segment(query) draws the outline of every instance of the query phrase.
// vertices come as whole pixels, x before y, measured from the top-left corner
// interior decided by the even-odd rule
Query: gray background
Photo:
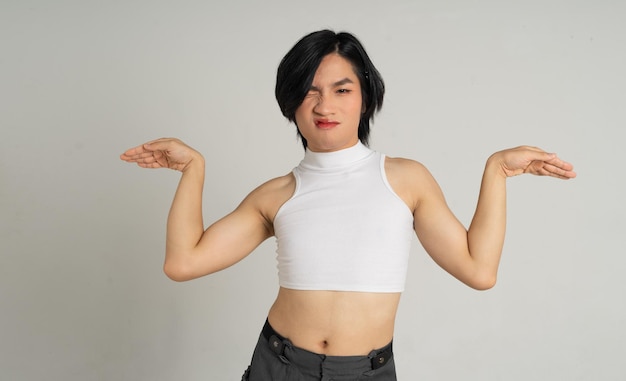
[[[568,182],[525,176],[509,180],[509,227],[498,285],[487,293],[470,290],[435,266],[415,239],[406,289],[399,312],[395,342],[400,380],[624,380],[626,344],[625,219],[622,137],[625,121],[626,7],[622,1],[317,1],[313,2],[107,1],[1,1],[0,12],[0,375],[3,380],[238,380],[249,361],[253,347],[277,288],[273,238],[240,264],[213,276],[185,283],[173,283],[162,274],[165,220],[178,177],[176,172],[144,170],[121,162],[117,156],[127,148],[161,136],[179,136],[206,156],[205,222],[210,222],[232,210],[249,191],[267,179],[287,173],[303,156],[292,126],[283,119],[273,98],[274,74],[280,58],[304,34],[324,27],[354,32],[362,41],[387,82],[388,96],[373,128],[372,147],[387,154],[420,160],[434,173],[461,222],[470,223],[485,159],[494,151],[522,144],[538,145],[574,163],[580,177]]]

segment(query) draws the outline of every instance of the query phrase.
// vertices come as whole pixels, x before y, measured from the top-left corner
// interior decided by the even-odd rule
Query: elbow
[[[482,274],[465,283],[470,287],[476,290],[483,291],[489,290],[495,286],[497,282],[497,278],[496,274]]]
[[[166,261],[163,266],[163,270],[166,276],[170,279],[177,282],[182,282],[190,280],[194,278],[189,271],[179,264],[171,261]]]
[[[495,279],[493,280],[480,282],[473,285],[471,287],[476,290],[481,291],[485,291],[490,289],[494,287],[496,283]]]

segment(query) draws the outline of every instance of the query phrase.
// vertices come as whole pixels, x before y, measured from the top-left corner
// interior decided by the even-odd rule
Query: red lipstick
[[[317,119],[319,120],[315,120],[315,124],[318,128],[323,129],[330,129],[338,125],[339,123],[340,122],[324,119]]]

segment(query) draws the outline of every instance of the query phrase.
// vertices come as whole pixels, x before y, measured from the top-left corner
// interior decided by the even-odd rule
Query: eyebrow
[[[342,86],[346,84],[353,84],[354,82],[350,79],[346,77],[347,78],[345,78],[334,83],[332,85],[333,88]],[[310,90],[315,91],[320,91],[320,89],[318,87],[311,85]]]

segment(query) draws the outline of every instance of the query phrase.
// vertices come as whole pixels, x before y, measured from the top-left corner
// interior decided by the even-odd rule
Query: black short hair
[[[358,128],[358,138],[365,145],[369,144],[370,123],[375,113],[380,110],[382,106],[385,88],[382,77],[371,61],[364,48],[357,38],[351,34],[346,32],[336,33],[330,30],[321,30],[309,34],[300,39],[283,58],[278,68],[275,91],[275,95],[282,113],[288,120],[297,124],[295,120],[295,112],[302,103],[311,86],[316,71],[324,57],[332,53],[337,53],[351,63],[360,82],[364,109]],[[306,150],[307,142],[298,129],[298,133]]]

